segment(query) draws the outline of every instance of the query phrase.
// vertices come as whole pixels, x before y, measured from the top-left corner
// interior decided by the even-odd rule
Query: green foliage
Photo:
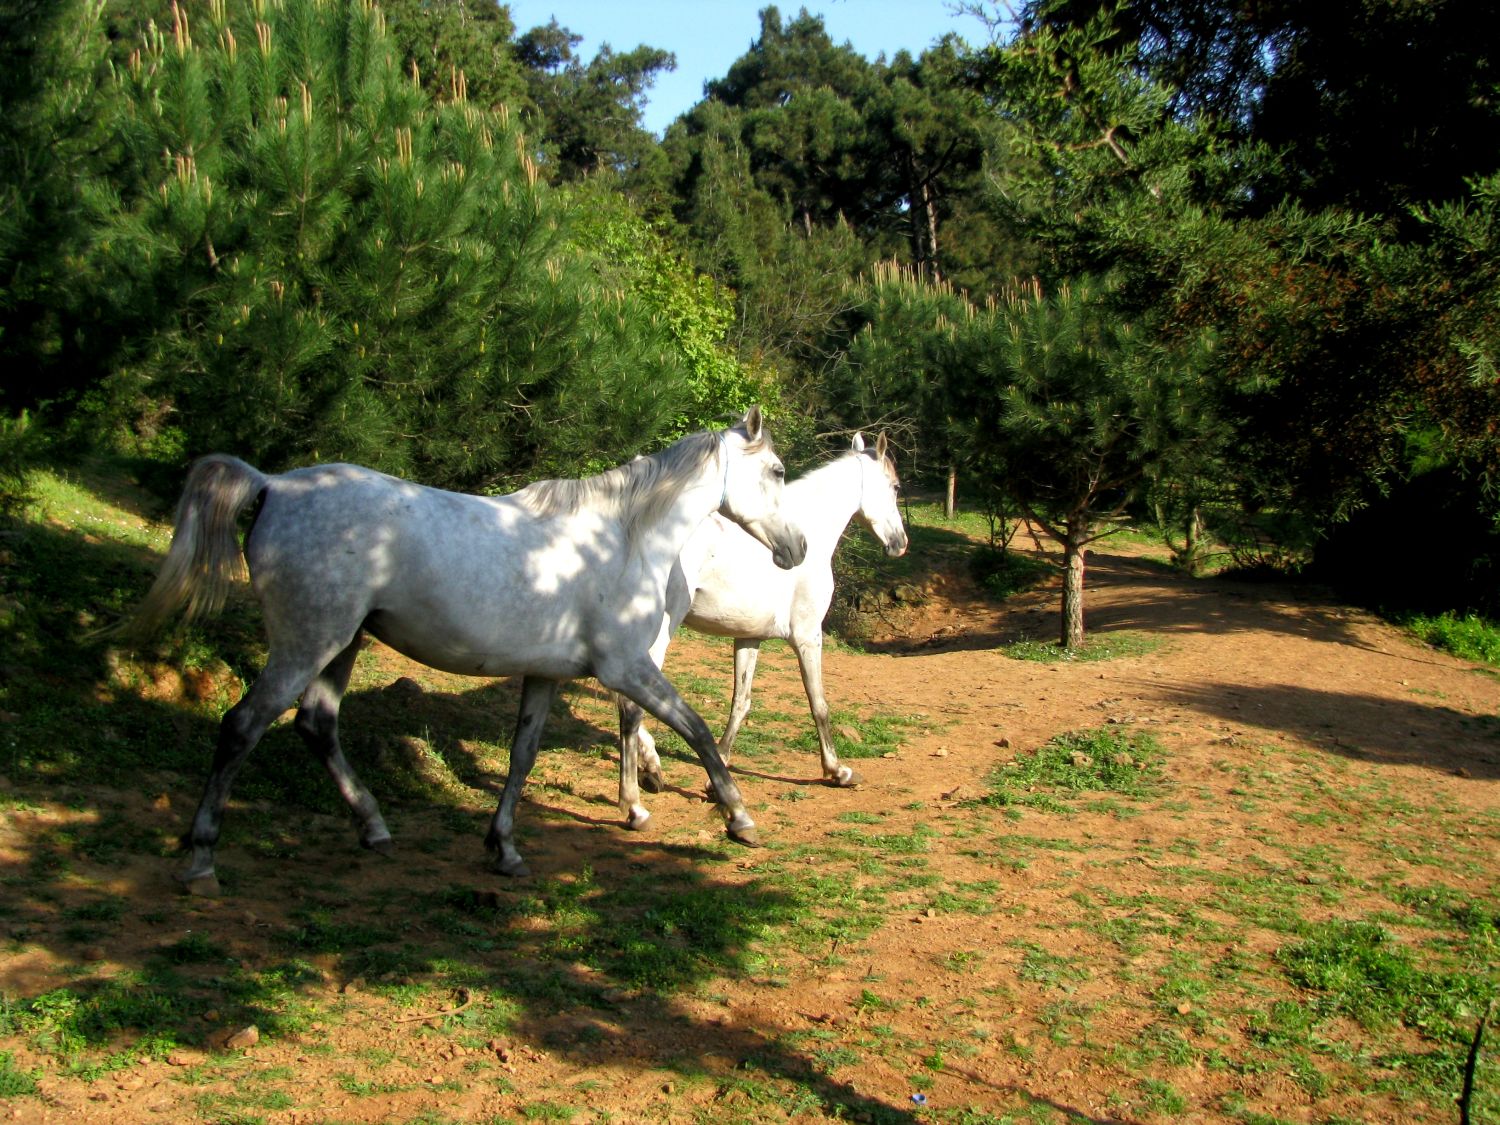
[[[438,104],[402,73],[379,9],[357,1],[290,0],[260,13],[208,4],[179,8],[169,32],[150,32],[118,72],[108,133],[119,154],[115,169],[87,180],[82,190],[92,228],[83,288],[126,328],[121,362],[101,380],[85,404],[98,425],[154,433],[178,431],[186,454],[228,447],[272,468],[308,460],[350,459],[437,484],[475,488],[628,456],[677,414],[682,372],[664,325],[629,294],[603,291],[585,253],[565,240],[566,210],[543,184],[509,115],[466,102],[460,87]]]
[[[529,105],[524,67],[516,60],[511,40],[515,30],[507,7],[487,0],[443,0],[437,4],[420,0],[382,0],[381,6],[406,74],[414,64],[422,86],[434,99],[457,98],[460,78],[467,101],[491,110],[505,105],[515,112]]]
[[[605,44],[587,64],[572,51],[582,39],[552,19],[547,25],[535,27],[520,35],[513,49],[523,66],[530,97],[540,116],[540,131],[546,142],[548,170],[556,181],[571,182],[597,174],[607,175],[618,187],[649,192],[659,178],[661,155],[653,136],[640,126],[644,95],[659,72],[675,68],[675,57],[666,51],[643,44],[620,53]]]
[[[577,217],[570,232],[577,245],[597,255],[603,282],[631,293],[655,317],[660,319],[687,372],[682,408],[660,440],[670,441],[695,430],[721,425],[727,417],[738,415],[757,402],[774,421],[777,413],[777,389],[733,354],[727,339],[736,315],[732,296],[711,278],[696,271],[661,232],[636,214],[622,197],[605,190],[599,181],[590,181],[574,189],[567,198]]]
[[[1422,642],[1447,651],[1458,657],[1500,668],[1500,625],[1476,614],[1459,615],[1450,611],[1434,616],[1414,615],[1404,620],[1405,627]]]
[[[1020,755],[992,771],[988,779],[988,792],[980,801],[995,807],[1026,806],[1049,811],[1064,811],[1064,801],[1086,792],[1112,792],[1136,797],[1151,793],[1161,784],[1162,747],[1151,736],[1116,726],[1057,735],[1033,752]]]
[[[41,461],[46,448],[45,438],[29,413],[24,410],[13,418],[0,415],[0,515],[12,515],[28,500],[28,483],[31,472]]]
[[[970,572],[977,582],[993,597],[1002,600],[1035,587],[1055,574],[1055,567],[1046,561],[1012,551],[983,547],[974,552],[970,560]]]

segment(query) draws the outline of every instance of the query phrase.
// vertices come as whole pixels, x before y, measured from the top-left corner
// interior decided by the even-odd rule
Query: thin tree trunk
[[[1070,650],[1079,647],[1084,639],[1084,580],[1086,547],[1079,543],[1074,527],[1069,526],[1064,547],[1065,574],[1062,601],[1062,614],[1060,643],[1064,649]]]
[[[1201,548],[1201,539],[1203,528],[1200,510],[1195,504],[1191,509],[1186,524],[1184,553],[1187,570],[1191,574],[1196,574],[1198,569],[1199,552]]]
[[[938,240],[936,208],[932,198],[930,183],[924,179],[921,186],[921,212],[926,224],[926,250],[931,277],[935,280],[942,280],[942,274],[938,262]]]
[[[953,520],[956,513],[956,465],[950,464],[947,471],[947,476],[944,506],[944,519]]]

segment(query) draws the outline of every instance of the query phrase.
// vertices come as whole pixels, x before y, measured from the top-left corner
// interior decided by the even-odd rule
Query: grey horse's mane
[[[629,527],[650,525],[660,518],[686,486],[716,454],[722,431],[701,431],[686,436],[656,454],[641,457],[594,476],[580,479],[555,479],[536,481],[512,495],[540,517],[557,516],[589,509],[611,514]],[[760,438],[745,445],[746,452],[759,452],[770,444],[763,430]]]

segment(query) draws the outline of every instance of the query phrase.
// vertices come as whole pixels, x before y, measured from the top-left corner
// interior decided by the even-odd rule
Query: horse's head
[[[785,481],[785,470],[763,426],[759,406],[752,406],[740,422],[720,435],[723,487],[719,513],[738,524],[770,550],[777,566],[788,570],[800,564],[806,553],[806,540],[801,531],[787,522],[781,510]]]
[[[861,495],[858,516],[881,542],[888,556],[899,557],[906,552],[908,541],[898,502],[899,481],[893,461],[889,456],[886,435],[881,431],[872,450],[867,449],[862,434],[856,433],[851,444],[855,462],[861,475]]]

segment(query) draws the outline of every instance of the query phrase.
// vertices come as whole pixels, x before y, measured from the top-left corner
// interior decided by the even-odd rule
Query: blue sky
[[[585,38],[576,50],[587,60],[606,42],[616,51],[627,51],[643,43],[675,53],[677,70],[657,77],[644,110],[644,126],[659,135],[673,119],[701,100],[704,81],[723,76],[734,61],[746,52],[760,30],[759,12],[773,0],[506,0],[519,33],[557,18],[558,23]],[[848,43],[871,61],[883,52],[889,57],[904,48],[916,56],[944,34],[953,31],[972,43],[985,40],[984,25],[971,15],[955,16],[953,0],[784,0],[775,4],[786,22],[802,8],[821,16],[834,43]]]

